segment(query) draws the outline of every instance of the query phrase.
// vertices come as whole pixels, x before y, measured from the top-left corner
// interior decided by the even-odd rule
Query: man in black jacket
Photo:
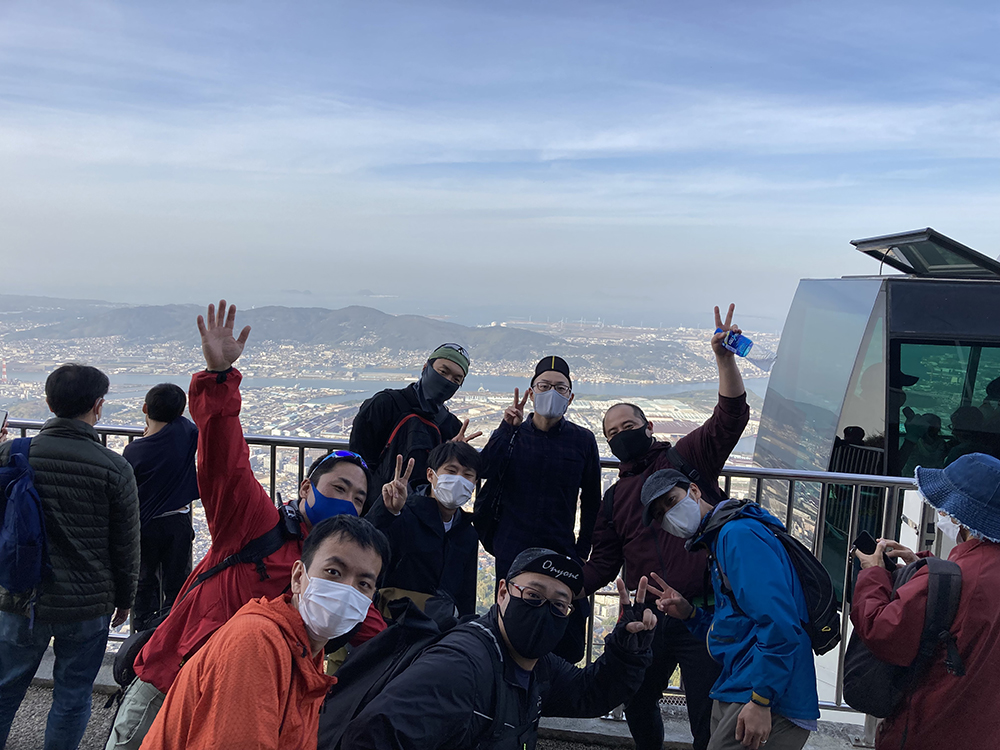
[[[365,518],[388,536],[391,552],[391,564],[384,576],[381,597],[383,605],[395,599],[408,597],[422,609],[430,596],[446,597],[453,602],[460,616],[475,614],[479,541],[470,513],[461,509],[471,498],[478,475],[480,460],[478,452],[465,442],[449,441],[438,446],[429,454],[426,478],[428,483],[407,496],[411,465],[402,473],[402,456],[398,457],[395,480],[383,486],[383,497],[375,502]],[[388,609],[384,605],[382,614],[387,615]]]
[[[472,440],[482,433],[464,436],[465,426],[444,405],[461,387],[469,371],[470,361],[467,351],[458,344],[448,343],[441,345],[430,354],[418,381],[402,389],[385,389],[363,403],[354,421],[349,441],[350,450],[360,455],[372,470],[373,478],[364,513],[379,495],[382,485],[393,481],[396,456],[402,454],[404,463],[414,461],[414,476],[420,480],[426,473],[428,453],[440,443],[453,439]]]
[[[572,559],[543,548],[526,549],[514,560],[506,580],[500,582],[496,605],[483,617],[457,627],[424,652],[376,696],[347,727],[340,747],[356,750],[446,750],[475,747],[517,750],[535,747],[540,716],[599,717],[627,699],[638,688],[650,659],[650,644],[655,621],[652,611],[631,603],[622,581],[618,581],[622,616],[613,633],[607,637],[604,655],[583,670],[550,653],[561,637],[573,605],[573,597],[582,587],[582,568]],[[639,596],[645,597],[646,580],[642,580]]]
[[[116,627],[127,620],[135,593],[139,562],[139,510],[133,470],[122,457],[103,446],[94,425],[98,422],[109,386],[108,377],[97,368],[67,363],[50,374],[45,385],[46,401],[55,415],[30,442],[29,462],[35,473],[34,485],[42,501],[51,571],[38,588],[38,600],[0,588],[0,747],[4,747],[13,718],[51,639],[55,653],[53,703],[46,726],[45,747],[77,748],[90,718],[93,685],[105,653],[109,625]],[[0,464],[7,464],[11,443],[0,445]],[[5,511],[5,501],[0,497],[0,515]]]
[[[140,510],[141,538],[140,572],[132,621],[133,629],[141,631],[151,627],[156,613],[171,607],[192,568],[193,531],[190,504],[199,497],[195,461],[198,439],[197,426],[183,415],[187,400],[183,389],[172,383],[162,383],[147,391],[143,406],[147,421],[144,436],[126,446],[122,454],[133,468],[137,482]]]

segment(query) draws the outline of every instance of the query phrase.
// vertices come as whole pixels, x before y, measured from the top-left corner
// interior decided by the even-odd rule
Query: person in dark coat
[[[444,406],[461,387],[469,371],[470,361],[467,351],[458,344],[448,343],[441,345],[431,353],[421,372],[419,380],[402,389],[385,389],[363,402],[353,423],[349,441],[350,450],[360,455],[372,469],[373,481],[363,515],[377,497],[382,485],[394,481],[395,456],[402,453],[404,462],[414,461],[414,475],[420,482],[425,474],[429,452],[442,442],[454,439],[471,440],[482,433],[464,436],[465,426]]]
[[[155,385],[146,395],[143,406],[147,421],[144,436],[128,444],[122,454],[132,466],[136,477],[140,508],[141,540],[140,571],[135,604],[132,614],[133,629],[141,631],[150,627],[156,614],[171,607],[192,568],[192,546],[194,535],[190,506],[199,496],[195,461],[198,439],[198,428],[183,415],[187,400],[183,389],[171,383]]]
[[[116,628],[126,622],[134,599],[139,565],[139,509],[133,469],[123,457],[104,447],[94,425],[99,421],[110,380],[97,368],[67,363],[51,373],[45,383],[46,402],[55,415],[30,442],[28,462],[34,470],[34,486],[41,498],[51,570],[36,591],[38,598],[0,588],[0,747],[4,747],[15,714],[51,640],[55,656],[53,701],[45,731],[45,747],[78,747],[91,713],[93,686],[105,654],[109,625]],[[0,466],[7,463],[12,443],[0,445]],[[0,494],[0,517],[6,511],[6,499]]]
[[[639,685],[650,659],[649,643],[656,623],[652,612],[632,603],[620,582],[621,620],[605,641],[605,652],[586,669],[577,668],[550,652],[560,638],[582,581],[581,568],[572,558],[536,547],[525,551],[512,563],[508,579],[500,583],[496,605],[484,616],[455,628],[417,657],[411,665],[391,681],[347,727],[340,747],[356,750],[445,750],[477,747],[483,750],[519,750],[535,748],[540,716],[593,717],[603,715],[629,697]]]
[[[917,467],[915,476],[921,497],[938,511],[937,524],[942,533],[958,543],[948,557],[961,568],[961,598],[951,629],[965,673],[951,675],[945,662],[942,645],[921,680],[877,729],[876,746],[879,750],[918,750],[924,748],[961,748],[965,750],[994,750],[1000,743],[1000,539],[1000,460],[983,453],[963,455],[944,469]],[[928,571],[926,566],[893,593],[892,577],[882,565],[882,552],[905,563],[916,561],[917,555],[896,541],[881,540],[872,556],[856,552],[862,567],[853,596],[851,617],[856,633],[876,658],[894,665],[908,666],[917,659],[928,600]]]
[[[453,601],[460,616],[475,614],[479,540],[470,513],[462,509],[471,498],[478,475],[480,461],[478,452],[465,442],[447,441],[431,451],[426,472],[427,483],[406,497],[412,461],[402,474],[402,456],[398,458],[395,480],[382,487],[383,497],[372,506],[366,518],[388,536],[391,552],[391,566],[384,577],[381,599],[384,605],[395,599],[408,597],[421,607],[429,596],[447,596]]]
[[[706,595],[707,552],[688,553],[683,540],[656,526],[643,525],[640,497],[644,482],[651,474],[664,469],[677,469],[671,459],[671,443],[653,439],[653,426],[641,409],[631,404],[616,404],[604,416],[604,434],[615,456],[620,460],[618,481],[609,489],[610,517],[603,510],[595,526],[593,550],[584,568],[584,587],[589,595],[614,580],[624,565],[626,586],[633,591],[641,577],[655,571],[688,600],[700,600]],[[708,653],[704,640],[691,634],[683,622],[661,613],[653,643],[653,667],[648,670],[644,683],[624,711],[637,750],[660,748],[663,742],[663,725],[658,701],[679,664],[684,683],[694,750],[705,750],[710,739],[712,703],[709,693],[721,669]],[[721,496],[718,477],[749,421],[746,392],[734,355],[721,344],[726,334],[717,332],[711,339],[719,374],[719,400],[712,415],[704,424],[676,442],[676,453],[701,475],[715,498]],[[724,323],[716,307],[716,328],[732,329],[732,306]]]
[[[559,356],[546,356],[537,363],[528,391],[522,400],[515,388],[513,401],[482,452],[483,477],[492,491],[491,483],[499,483],[500,514],[493,541],[497,582],[506,577],[513,559],[526,548],[545,547],[571,557],[581,565],[590,552],[592,535],[601,500],[601,473],[599,452],[593,431],[569,421],[564,415],[574,399],[569,364]],[[586,618],[589,613],[589,601],[584,599],[574,611],[564,639],[553,652],[574,664],[584,657],[586,640]],[[525,418],[524,408],[530,397],[535,410]],[[579,506],[579,530],[575,526]]]

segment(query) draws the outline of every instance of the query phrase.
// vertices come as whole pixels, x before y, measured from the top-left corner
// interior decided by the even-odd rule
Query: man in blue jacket
[[[802,625],[810,619],[800,581],[784,548],[771,529],[783,527],[778,520],[755,504],[726,500],[714,507],[705,500],[699,488],[676,470],[661,470],[648,477],[641,492],[644,524],[656,523],[669,533],[688,540],[688,550],[707,548],[710,553],[710,566],[716,606],[713,613],[694,606],[653,572],[660,589],[649,588],[658,596],[657,608],[673,617],[684,620],[695,635],[706,640],[711,656],[723,665],[721,675],[713,687],[712,736],[707,750],[758,749],[767,742],[767,750],[801,750],[819,718],[815,668],[810,640]]]

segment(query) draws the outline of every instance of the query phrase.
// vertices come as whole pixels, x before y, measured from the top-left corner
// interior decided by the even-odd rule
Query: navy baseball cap
[[[555,552],[549,549],[536,547],[527,549],[518,554],[507,573],[506,580],[509,581],[521,573],[530,572],[545,575],[565,583],[575,594],[583,588],[583,573],[582,566],[570,557]]]

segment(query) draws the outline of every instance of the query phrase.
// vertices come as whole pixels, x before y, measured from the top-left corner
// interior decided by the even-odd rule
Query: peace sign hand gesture
[[[648,583],[647,577],[643,576],[639,582],[634,602],[630,599],[626,585],[620,576],[616,581],[618,591],[621,616],[621,621],[627,623],[625,627],[628,632],[633,634],[655,629],[657,623],[655,615],[652,610],[644,607]]]
[[[656,572],[650,573],[660,587],[649,585],[649,589],[657,598],[657,608],[669,616],[678,619],[684,620],[690,617],[694,609],[693,605],[662,579]]]
[[[717,305],[714,309],[716,329],[721,329],[721,331],[713,335],[711,341],[711,345],[715,353],[718,358],[734,358],[734,353],[725,347],[723,343],[729,332],[742,333],[740,328],[732,323],[733,315],[735,308],[735,304],[730,304],[724,323],[721,317],[720,309]]]
[[[528,398],[528,392],[526,391],[523,399],[519,399],[519,389],[515,388],[512,405],[505,410],[503,421],[511,425],[516,428],[523,422],[525,405]]]
[[[470,419],[465,419],[459,432],[451,441],[458,442],[463,442],[468,443],[475,439],[483,434],[483,431],[478,431],[470,435],[466,435],[466,430],[470,423]]]
[[[415,462],[413,458],[409,459],[405,473],[402,470],[402,463],[403,459],[401,455],[397,455],[395,472],[393,481],[383,485],[382,491],[384,506],[394,515],[399,515],[405,504],[408,494],[408,484]]]
[[[203,353],[208,371],[226,371],[241,356],[251,330],[249,326],[244,327],[237,339],[233,335],[236,312],[236,305],[231,305],[226,316],[226,300],[220,300],[217,313],[214,305],[209,304],[206,318],[200,315],[196,320],[201,337]]]

